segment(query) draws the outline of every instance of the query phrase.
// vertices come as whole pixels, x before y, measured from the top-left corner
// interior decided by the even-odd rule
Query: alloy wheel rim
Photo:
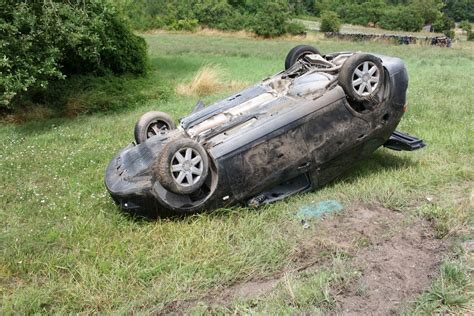
[[[363,96],[367,96],[371,94],[375,91],[379,84],[380,78],[380,74],[379,70],[377,66],[374,62],[369,61],[365,61],[356,67],[353,74],[352,82],[352,86],[354,90],[358,95]]]
[[[151,123],[150,124],[147,129],[147,138],[149,138],[157,135],[164,131],[168,130],[169,128],[169,126],[165,123],[161,121],[155,121]]]
[[[175,182],[177,184],[184,187],[188,187],[193,185],[197,183],[201,178],[203,171],[203,167],[202,158],[198,151],[192,148],[187,147],[180,149],[174,154],[172,159],[170,168],[173,179]]]

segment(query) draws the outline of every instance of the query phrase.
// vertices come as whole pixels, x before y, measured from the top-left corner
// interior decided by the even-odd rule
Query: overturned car
[[[357,52],[344,52],[322,55],[313,46],[299,45],[289,52],[285,61],[285,70],[255,85],[207,107],[199,102],[190,115],[181,119],[178,128],[170,116],[161,112],[148,112],[141,117],[135,127],[135,142],[122,149],[110,162],[106,171],[105,184],[115,202],[124,209],[140,211],[155,212],[159,215],[183,214],[212,209],[238,203],[254,206],[272,202],[297,193],[320,187],[335,178],[381,146],[397,150],[414,150],[425,146],[422,140],[394,131],[406,108],[407,72],[403,62],[397,58]]]

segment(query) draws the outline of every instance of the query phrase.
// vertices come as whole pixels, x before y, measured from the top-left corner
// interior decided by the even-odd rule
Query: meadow
[[[336,310],[338,292],[364,273],[350,264],[355,251],[336,244],[325,251],[312,253],[311,268],[299,273],[301,247],[320,241],[319,228],[326,220],[314,219],[305,231],[295,215],[300,207],[314,201],[336,199],[347,209],[384,208],[400,214],[408,221],[423,221],[430,224],[435,238],[450,244],[442,255],[443,263],[422,295],[403,302],[403,313],[412,314],[450,311],[461,313],[472,312],[472,278],[473,258],[466,255],[459,245],[464,241],[473,239],[474,135],[473,116],[474,47],[467,42],[451,49],[425,46],[397,46],[380,43],[361,43],[326,40],[322,38],[262,40],[240,36],[169,33],[143,34],[148,43],[152,70],[146,79],[123,78],[120,89],[111,93],[97,85],[79,95],[92,103],[96,98],[121,100],[120,111],[82,115],[72,118],[37,119],[15,124],[2,122],[0,128],[0,213],[2,218],[0,276],[2,314],[64,313],[161,313],[168,312],[286,314],[301,312],[316,313]],[[191,111],[198,98],[175,93],[175,86],[190,81],[203,65],[213,65],[219,69],[222,80],[251,84],[282,70],[287,51],[301,43],[317,46],[321,52],[360,50],[400,57],[406,62],[409,74],[408,110],[398,129],[423,138],[428,145],[424,150],[408,153],[379,149],[366,161],[354,166],[349,174],[318,191],[300,195],[257,209],[237,207],[192,216],[182,219],[161,219],[150,221],[125,214],[114,205],[103,184],[105,167],[116,151],[133,140],[133,126],[142,113],[152,110],[166,111],[177,120]],[[279,280],[273,289],[258,297],[217,299],[212,298],[232,287],[257,281],[274,280],[277,275]],[[232,93],[232,88],[225,88],[202,98],[207,104]],[[370,244],[357,243],[360,249],[370,249]]]

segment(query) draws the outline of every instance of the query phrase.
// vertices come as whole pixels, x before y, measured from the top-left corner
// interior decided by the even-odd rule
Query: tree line
[[[367,1],[351,0],[212,0],[116,0],[117,5],[127,18],[132,27],[139,30],[158,28],[174,30],[192,30],[199,26],[228,30],[248,30],[263,36],[276,36],[286,33],[298,33],[303,31],[301,25],[291,22],[288,18],[296,16],[310,16],[319,17],[328,11],[335,13],[342,22],[352,24],[377,26],[389,30],[419,31],[425,24],[431,24],[434,30],[440,32],[452,29],[455,21],[467,20],[474,23],[474,0],[371,0]]]
[[[132,31],[159,28],[174,30],[193,30],[199,26],[228,30],[248,30],[265,37],[274,37],[287,33],[298,34],[304,32],[304,26],[291,21],[297,16],[311,16],[322,17],[321,27],[338,28],[339,20],[347,23],[377,26],[392,30],[418,31],[424,24],[432,24],[436,31],[449,31],[453,26],[455,20],[465,20],[463,26],[472,35],[469,21],[474,21],[474,0],[371,0],[367,1],[349,0],[127,0],[0,0],[0,109],[13,109],[20,99],[37,91],[44,91],[50,82],[57,81],[74,75],[135,74],[144,74],[148,69],[146,42]]]

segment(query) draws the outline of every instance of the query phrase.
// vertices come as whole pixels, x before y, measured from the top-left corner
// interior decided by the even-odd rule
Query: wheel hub
[[[365,61],[356,67],[353,74],[352,85],[353,88],[356,93],[361,96],[367,96],[373,93],[376,89],[379,83],[380,77],[379,72],[377,67],[374,62],[369,61]]]
[[[181,186],[186,187],[193,185],[199,181],[204,171],[203,167],[202,158],[198,151],[192,148],[182,148],[175,153],[171,162],[170,170],[175,183]]]
[[[192,166],[191,161],[187,160],[183,162],[182,166],[185,171],[190,171],[190,170]]]

